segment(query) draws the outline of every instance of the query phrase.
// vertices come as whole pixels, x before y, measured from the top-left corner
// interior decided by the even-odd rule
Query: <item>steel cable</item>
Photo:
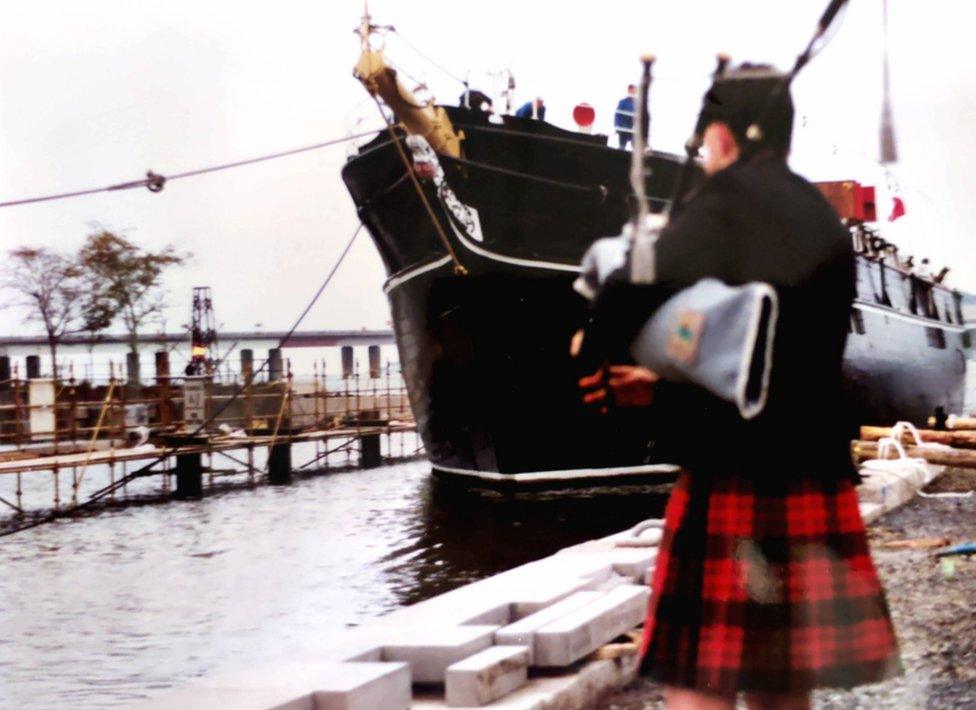
[[[224,164],[187,171],[167,176],[148,171],[146,178],[90,189],[0,202],[0,208],[10,207],[65,199],[73,197],[145,187],[154,192],[159,192],[170,181],[236,168],[329,147],[374,134],[383,129],[378,128],[373,130],[350,135],[346,137],[316,144]]]

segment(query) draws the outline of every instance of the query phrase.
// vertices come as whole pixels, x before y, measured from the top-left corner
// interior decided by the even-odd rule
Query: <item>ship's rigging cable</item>
[[[395,124],[387,121],[387,128],[393,144],[427,213],[431,220],[436,232],[452,261],[455,274],[460,275],[467,275],[468,271],[460,261],[430,203],[416,175],[412,165],[404,150],[400,140],[395,131]],[[379,98],[374,93],[373,98],[380,115],[385,117]]]
[[[166,184],[171,181],[240,167],[325,148],[372,135],[380,129],[375,129],[311,145],[223,164],[183,172],[167,176],[148,171],[146,178],[101,187],[56,194],[0,202],[0,208],[65,199],[80,196],[145,187],[152,192],[160,192]]]
[[[749,160],[759,148],[764,137],[763,124],[776,101],[789,86],[802,69],[829,44],[836,35],[844,17],[848,0],[831,0],[820,17],[815,31],[803,50],[796,58],[793,66],[772,89],[767,96],[756,117],[746,131],[746,143],[741,149],[740,160]],[[702,113],[700,112],[696,123],[695,132],[686,144],[686,157],[682,172],[686,171],[695,158],[697,151],[694,142],[699,139],[705,127],[701,125]],[[687,188],[680,174],[671,201],[672,209],[681,205],[685,197],[683,193]],[[717,58],[717,65],[714,76],[718,78],[724,74],[728,59],[725,55],[720,54]],[[839,14],[842,20],[836,21]]]
[[[177,454],[182,447],[180,444],[164,448],[164,452],[153,460],[94,493],[82,503],[62,511],[56,510],[21,526],[0,532],[0,538],[12,535],[76,513],[89,507],[101,499],[137,478],[153,475],[151,468]],[[277,348],[284,347],[327,288],[351,249],[363,227],[360,222],[320,286],[295,321],[289,330],[278,342]],[[184,436],[191,438],[197,436],[227,410],[268,366],[270,360],[265,360],[263,364],[251,373],[240,386],[236,387],[234,393],[209,417],[191,432]]]
[[[467,88],[468,82],[455,75],[443,66],[432,59],[418,48],[411,43],[397,31],[395,27],[391,26],[386,28],[391,32],[410,49],[448,76],[462,85]]]
[[[557,180],[515,170],[491,165],[486,163],[465,159],[448,157],[444,162],[455,163],[468,167],[501,174],[564,189],[597,194],[601,195],[601,201],[605,199],[609,190],[602,184],[595,186],[584,185]]]

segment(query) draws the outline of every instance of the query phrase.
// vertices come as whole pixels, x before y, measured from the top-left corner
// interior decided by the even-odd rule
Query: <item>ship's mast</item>
[[[384,59],[382,48],[375,49],[371,46],[370,38],[377,28],[371,21],[367,6],[359,30],[361,41],[361,54],[354,70],[354,75],[372,96],[381,98],[393,112],[408,134],[423,136],[436,152],[454,157],[460,157],[460,145],[463,135],[455,131],[444,109],[429,102],[422,104],[406,89],[399,82],[396,71],[387,65]]]

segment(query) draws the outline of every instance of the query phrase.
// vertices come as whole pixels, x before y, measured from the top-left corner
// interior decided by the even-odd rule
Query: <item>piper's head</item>
[[[636,86],[633,84],[629,84],[627,87],[627,94],[632,97],[636,95]]]
[[[718,78],[707,93],[699,125],[705,127],[702,136],[705,150],[704,167],[706,174],[714,174],[739,160],[746,151],[752,160],[769,159],[785,160],[790,148],[794,110],[789,88],[776,89],[781,85],[784,75],[767,65],[744,64]],[[753,125],[759,125],[758,139],[754,144],[750,136],[750,130]],[[776,91],[778,96],[769,103]]]

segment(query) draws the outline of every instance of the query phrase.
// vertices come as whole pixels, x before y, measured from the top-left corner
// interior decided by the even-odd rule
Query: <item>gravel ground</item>
[[[958,499],[941,499],[917,497],[905,506],[883,517],[870,530],[874,558],[886,590],[900,644],[905,676],[886,682],[849,691],[820,691],[815,696],[815,707],[832,710],[860,708],[935,709],[976,707],[976,557],[953,557],[951,562],[937,560],[930,549],[899,549],[886,547],[886,543],[899,540],[946,537],[953,544],[976,540],[976,501],[975,497]],[[626,689],[608,698],[601,706],[612,710],[649,710],[663,707],[660,686],[639,679]],[[927,488],[926,492],[967,491],[976,489],[976,471],[950,470]]]

